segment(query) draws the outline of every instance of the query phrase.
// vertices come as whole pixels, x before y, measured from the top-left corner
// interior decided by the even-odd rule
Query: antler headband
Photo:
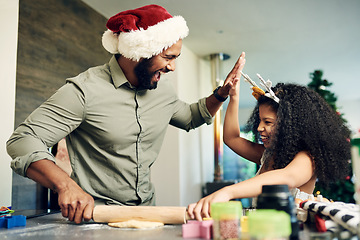
[[[260,75],[261,74],[257,74],[257,76],[260,80],[260,85],[264,87],[265,88],[267,92],[266,92],[257,86],[257,85],[248,75],[241,72],[241,75],[245,78],[243,79],[251,85],[253,86],[251,88],[253,91],[252,95],[258,100],[259,97],[263,95],[274,100],[275,102],[279,103],[280,100],[279,99],[271,89],[272,83],[270,80],[265,81]]]

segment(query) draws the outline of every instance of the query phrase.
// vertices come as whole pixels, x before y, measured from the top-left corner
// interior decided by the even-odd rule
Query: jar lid
[[[262,193],[276,193],[285,192],[289,192],[289,188],[288,185],[263,185],[262,188]]]
[[[253,237],[261,238],[270,237],[286,237],[290,236],[291,232],[291,226],[290,215],[285,212],[272,209],[259,209],[255,211],[249,212],[248,219],[249,235]]]
[[[242,205],[240,201],[230,201],[228,202],[222,202],[212,203],[211,206],[211,216],[214,220],[227,219],[239,219],[242,215]]]

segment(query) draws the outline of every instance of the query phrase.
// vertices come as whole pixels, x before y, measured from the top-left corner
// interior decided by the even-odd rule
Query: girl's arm
[[[262,144],[257,144],[240,137],[240,130],[238,117],[239,95],[239,86],[237,86],[229,92],[230,100],[226,112],[224,122],[223,133],[223,137],[224,143],[236,153],[241,156],[255,163],[260,164],[260,160],[263,153],[265,149]]]
[[[290,189],[302,186],[314,178],[314,168],[312,159],[306,152],[299,152],[289,165],[282,169],[271,170],[239,183],[225,187],[202,199],[195,204],[190,204],[188,207],[188,213],[190,217],[200,220],[204,217],[210,217],[210,205],[215,202],[225,202],[232,199],[241,198],[256,197],[261,193],[263,185],[267,185],[284,184],[288,185]]]

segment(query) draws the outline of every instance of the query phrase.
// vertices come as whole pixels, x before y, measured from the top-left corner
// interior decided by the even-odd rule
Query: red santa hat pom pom
[[[156,5],[149,5],[132,10],[128,10],[117,14],[109,19],[106,25],[108,29],[103,35],[102,42],[105,49],[113,54],[119,53],[127,58],[137,61],[141,58],[150,58],[171,46],[179,40],[185,38],[188,34],[189,30],[183,17],[179,16],[172,17],[163,7]]]

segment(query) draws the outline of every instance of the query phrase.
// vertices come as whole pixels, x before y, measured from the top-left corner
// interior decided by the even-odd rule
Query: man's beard
[[[152,58],[148,59],[144,59],[140,62],[137,65],[134,70],[135,74],[137,77],[139,85],[138,88],[141,89],[149,89],[149,90],[158,88],[157,87],[157,82],[151,83],[151,81],[155,74],[154,72],[150,72],[150,68],[152,65]]]

